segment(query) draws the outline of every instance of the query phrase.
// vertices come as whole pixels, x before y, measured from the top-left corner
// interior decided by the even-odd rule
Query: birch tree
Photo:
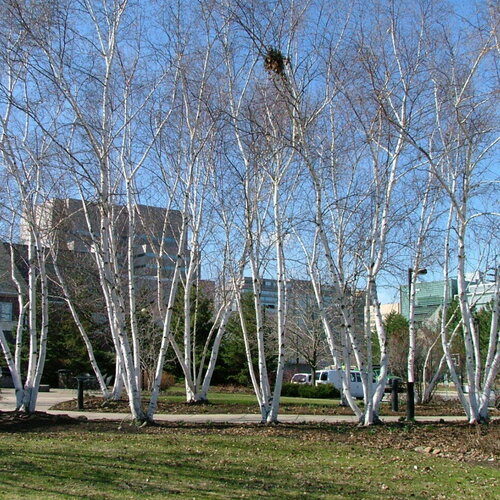
[[[368,77],[361,87],[367,90],[364,101],[364,109],[357,107],[355,99],[365,92],[347,91],[357,118],[365,133],[373,167],[372,173],[373,191],[371,196],[372,216],[369,247],[365,259],[366,277],[365,341],[367,345],[367,366],[370,374],[372,364],[369,343],[368,308],[370,303],[374,307],[376,330],[381,351],[380,363],[381,371],[378,383],[373,393],[373,407],[368,401],[365,415],[367,424],[371,420],[370,413],[378,411],[387,369],[386,338],[381,318],[376,289],[377,276],[383,271],[389,246],[389,234],[397,228],[396,207],[403,201],[398,196],[398,182],[422,164],[418,155],[412,153],[407,144],[407,136],[422,136],[422,125],[428,109],[428,95],[424,73],[431,46],[426,37],[433,18],[428,4],[422,4],[411,8],[392,2],[377,4],[381,17],[377,17],[373,28],[361,27],[358,41],[362,64]],[[415,264],[409,289],[418,275],[424,242],[428,237],[429,226],[433,220],[434,202],[430,199],[432,179],[428,176],[426,193],[421,209],[421,222],[416,245]],[[413,386],[415,337],[410,313],[410,341],[408,367],[409,388]],[[434,141],[431,134],[428,142]]]
[[[55,158],[54,142],[51,135],[61,111],[56,99],[46,99],[47,86],[38,80],[31,68],[39,56],[37,49],[9,5],[2,5],[2,27],[0,36],[4,49],[2,56],[5,70],[2,74],[1,83],[2,104],[0,110],[0,151],[6,198],[4,205],[10,237],[8,247],[12,282],[17,290],[19,314],[17,322],[14,354],[2,331],[0,341],[16,390],[16,408],[29,412],[35,411],[37,398],[45,361],[47,344],[49,300],[47,265],[48,254],[47,243],[50,239],[50,228],[45,228],[38,218],[38,205],[48,197],[55,188],[56,167],[50,164]],[[38,30],[50,29],[53,20],[50,9],[30,13],[30,23]],[[28,344],[28,364],[26,372],[22,374],[21,349]],[[16,226],[21,226],[21,236],[26,244],[26,255],[22,250],[23,246],[15,245]],[[26,268],[27,284],[17,268],[23,260]],[[33,116],[44,116],[43,123],[37,122]],[[27,339],[23,338],[25,324],[27,328]]]
[[[370,352],[370,340],[366,336],[367,320],[365,313],[365,344],[368,349],[367,357],[363,356],[359,337],[355,332],[352,305],[356,302],[358,295],[356,288],[358,281],[361,261],[356,257],[348,264],[352,257],[348,255],[343,237],[351,224],[356,211],[346,212],[347,204],[355,203],[360,209],[366,201],[366,196],[354,191],[339,200],[338,195],[356,189],[356,179],[359,173],[353,168],[354,177],[342,175],[338,169],[339,162],[337,122],[339,115],[335,108],[339,87],[333,70],[340,42],[345,34],[341,31],[337,40],[328,39],[327,48],[330,58],[321,66],[324,85],[322,100],[316,100],[314,105],[307,99],[303,83],[308,81],[307,76],[300,80],[291,75],[289,80],[288,97],[290,104],[290,116],[294,123],[296,140],[305,166],[308,172],[315,199],[314,221],[316,228],[312,253],[303,245],[320,312],[335,364],[340,367],[345,362],[346,370],[342,372],[344,394],[356,414],[361,418],[363,414],[350,395],[349,386],[350,356],[352,352],[361,371],[365,395],[365,423],[373,423],[372,398],[372,372]],[[342,330],[340,347],[325,316],[325,309],[321,295],[317,270],[319,253],[325,256],[330,282],[334,292],[334,302],[339,312]],[[367,308],[372,293],[374,280],[374,275],[367,277]],[[315,132],[326,125],[329,135],[321,134],[319,141],[315,141]],[[372,238],[372,254],[380,240]],[[370,265],[367,270],[376,274],[378,270],[376,266]],[[336,227],[330,232],[327,225],[331,220]],[[350,24],[348,15],[343,24],[344,28]],[[373,236],[379,232],[376,226],[372,231]],[[323,199],[333,196],[330,201],[325,203]],[[334,188],[329,190],[332,181]],[[375,254],[370,261],[374,263]]]
[[[436,148],[431,148],[412,137],[407,138],[428,161],[433,174],[446,194],[449,205],[446,227],[444,279],[448,280],[452,268],[456,269],[458,285],[458,296],[462,321],[461,331],[466,353],[466,377],[470,389],[468,395],[463,392],[450,351],[450,341],[442,324],[441,328],[443,348],[452,378],[456,385],[459,397],[470,422],[480,422],[487,419],[489,398],[493,381],[498,371],[498,324],[495,314],[492,315],[490,338],[486,364],[483,365],[480,352],[478,331],[473,319],[472,303],[467,294],[466,272],[476,259],[481,262],[479,251],[474,254],[471,245],[471,233],[475,236],[474,247],[482,234],[481,221],[495,225],[498,214],[481,205],[482,196],[496,192],[496,183],[489,170],[488,160],[497,149],[499,140],[498,129],[494,126],[498,119],[493,90],[498,86],[498,76],[493,69],[498,55],[496,36],[498,28],[498,12],[491,10],[487,21],[481,22],[475,27],[469,26],[459,34],[450,35],[448,31],[443,30],[435,35],[441,48],[433,58],[429,70],[434,99],[433,115],[437,140]],[[495,294],[493,310],[497,307]],[[452,263],[456,257],[456,268]],[[490,267],[493,260],[490,255]]]
[[[253,288],[254,305],[256,316],[256,339],[258,355],[258,375],[253,373],[250,345],[240,300],[238,298],[239,311],[248,359],[250,373],[260,408],[263,422],[277,422],[286,351],[286,331],[287,297],[285,243],[291,202],[294,190],[296,175],[295,152],[291,146],[292,126],[283,96],[286,59],[277,47],[285,43],[291,44],[295,31],[295,25],[288,37],[283,29],[286,23],[302,22],[302,9],[290,4],[290,12],[286,11],[285,3],[278,3],[275,10],[263,4],[247,7],[235,1],[229,4],[225,13],[231,22],[222,33],[221,40],[225,54],[229,95],[228,108],[234,135],[235,149],[241,164],[240,177],[244,202],[243,224]],[[266,323],[270,321],[270,315],[275,323],[278,362],[274,388],[271,388],[266,360],[270,347],[265,335]],[[267,314],[262,298],[262,282],[269,276],[274,276],[277,284],[277,306],[275,314]],[[242,35],[247,45],[241,53],[235,41],[237,35]],[[271,247],[274,255],[271,259]]]
[[[446,116],[451,121],[446,124],[447,136],[442,135],[446,143],[446,171],[435,168],[435,174],[443,184],[449,197],[454,215],[453,227],[456,233],[458,294],[461,315],[463,320],[462,329],[466,354],[466,374],[469,387],[469,392],[466,398],[461,398],[470,422],[480,422],[487,419],[490,392],[500,363],[497,313],[492,314],[490,341],[486,363],[483,367],[479,345],[479,332],[473,320],[472,305],[467,294],[466,273],[467,259],[466,254],[469,243],[468,235],[472,231],[476,218],[489,216],[473,207],[473,202],[478,186],[476,179],[481,173],[483,160],[492,153],[499,140],[498,132],[480,114],[485,112],[491,97],[487,95],[475,95],[471,92],[475,75],[481,59],[491,50],[488,37],[480,46],[472,60],[467,61],[465,79],[458,75],[451,83],[451,91],[450,100],[446,102],[451,108]],[[498,312],[498,273],[495,269],[496,290],[493,309]],[[444,110],[439,106],[439,126],[444,135]],[[462,387],[457,387],[459,394]]]
[[[44,243],[47,236],[40,224],[36,215],[38,202],[45,196],[46,184],[44,180],[45,156],[51,140],[42,139],[41,152],[27,147],[28,139],[25,135],[26,144],[19,146],[19,139],[11,135],[10,120],[7,113],[2,121],[2,147],[0,153],[6,168],[4,172],[10,179],[6,181],[10,184],[9,217],[12,223],[22,224],[26,243],[26,255],[19,255],[20,246],[14,244],[12,232],[9,247],[9,257],[11,273],[10,278],[15,285],[18,295],[18,306],[20,312],[17,323],[14,356],[4,334],[0,331],[0,342],[16,391],[16,408],[30,413],[35,411],[37,398],[45,361],[48,329],[48,285],[47,266],[48,252]],[[25,315],[27,319],[28,347],[28,365],[26,373],[22,374],[21,351],[24,344],[23,333],[25,326]],[[27,270],[27,285],[18,270],[20,260],[24,260]],[[27,126],[25,130],[33,133],[31,127]],[[21,378],[25,379],[24,385]]]

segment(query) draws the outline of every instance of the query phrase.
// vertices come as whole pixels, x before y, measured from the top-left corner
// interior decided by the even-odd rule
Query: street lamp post
[[[411,314],[412,312],[411,304],[413,276],[422,275],[427,273],[427,269],[418,269],[408,268],[408,311],[409,323],[410,349],[413,343],[410,336],[414,335],[414,314]],[[407,413],[406,417],[407,421],[413,421],[415,417],[415,407],[414,384],[414,367],[413,364],[408,366],[407,397]]]

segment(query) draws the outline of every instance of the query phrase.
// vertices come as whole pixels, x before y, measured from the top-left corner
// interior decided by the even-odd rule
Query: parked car
[[[312,375],[307,373],[296,373],[298,374],[294,374],[291,380],[291,383],[298,384],[312,384]]]

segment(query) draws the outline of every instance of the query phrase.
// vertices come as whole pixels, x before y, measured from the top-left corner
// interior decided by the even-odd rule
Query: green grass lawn
[[[254,407],[256,412],[258,412],[258,408],[256,396],[251,389],[245,391],[241,390],[232,392],[220,390],[218,387],[213,387],[208,394],[208,398],[211,404],[220,405]],[[280,402],[282,406],[306,406],[331,408],[339,405],[339,399],[323,399],[292,397],[281,397]],[[184,403],[186,400],[185,392],[183,386],[177,384],[166,391],[160,396],[160,400],[166,403]]]
[[[257,409],[257,400],[255,394],[219,392],[213,391],[209,393],[209,401],[214,404],[242,405],[249,406],[254,405]],[[326,407],[337,406],[339,403],[339,399],[320,399],[310,398],[288,397],[281,397],[280,401],[282,405],[292,404],[297,405],[328,406]],[[185,394],[179,393],[177,391],[171,394],[167,393],[159,398],[165,402],[185,402],[186,398]]]
[[[474,465],[400,449],[376,449],[347,439],[353,428],[345,427],[315,429],[251,426],[246,427],[214,426],[132,428],[127,425],[120,430],[110,423],[86,425],[51,430],[0,433],[0,499],[58,499],[191,498],[202,499],[206,498],[401,499],[491,499],[500,497],[499,469],[486,465]],[[376,438],[377,430],[365,431],[366,439]]]

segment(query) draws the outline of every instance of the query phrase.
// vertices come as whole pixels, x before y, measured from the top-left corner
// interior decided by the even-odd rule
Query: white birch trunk
[[[256,319],[256,329],[258,357],[259,389],[259,394],[258,398],[261,405],[261,414],[263,422],[267,422],[270,410],[271,398],[271,393],[269,380],[268,376],[264,336],[265,332],[265,324],[263,316],[263,307],[261,299],[261,278],[258,272],[256,261],[251,249],[249,261],[251,265],[253,288],[253,296]]]
[[[127,179],[126,185],[127,193],[127,213],[128,217],[127,252],[128,297],[129,307],[130,329],[132,340],[134,367],[135,384],[140,392],[142,388],[141,359],[139,341],[139,337],[136,312],[136,281],[134,269],[134,247],[136,232],[136,205],[133,200],[131,180]]]
[[[124,387],[123,374],[121,359],[121,357],[118,353],[118,350],[116,350],[115,365],[115,374],[113,387],[110,395],[110,399],[116,401],[121,399]]]
[[[308,251],[307,247],[300,237],[298,237],[307,260],[309,276],[312,284],[315,297],[324,331],[326,335],[328,346],[335,366],[340,367],[344,364],[346,369],[340,371],[342,387],[342,400],[346,400],[349,406],[356,416],[361,420],[362,412],[350,390],[350,358],[347,337],[350,323],[344,315],[345,327],[341,329],[341,342],[340,351],[334,336],[330,319],[325,306],[317,273],[315,269],[317,262],[320,232],[323,221],[321,211],[319,211],[317,221],[312,253]],[[326,239],[322,239],[322,243],[326,248],[327,255],[332,255],[329,251],[329,244]],[[328,259],[331,273],[333,267],[333,260]],[[343,315],[346,307],[341,307]],[[337,292],[338,300],[341,300]],[[319,202],[318,206],[322,206]]]
[[[276,238],[275,246],[277,267],[277,283],[278,287],[277,316],[278,361],[277,366],[276,377],[270,411],[268,418],[268,422],[275,423],[278,421],[278,415],[285,363],[285,356],[286,340],[285,336],[286,330],[287,298],[285,266],[285,260],[283,244],[283,230],[281,218],[279,202],[280,191],[279,181],[275,180],[273,184],[273,207]]]
[[[142,408],[140,387],[137,386],[136,368],[133,355],[133,350],[131,349],[126,328],[125,311],[123,299],[120,295],[121,286],[118,268],[116,261],[116,247],[114,230],[110,221],[109,212],[111,208],[106,200],[100,208],[100,221],[101,227],[100,240],[102,259],[97,259],[102,288],[106,299],[110,328],[119,352],[123,380],[129,399],[129,404],[133,419],[138,422],[142,422],[145,418]],[[103,192],[108,192],[107,173],[103,172],[102,179],[104,188]]]
[[[195,402],[197,399],[197,387],[195,381],[193,348],[195,344],[192,334],[191,323],[191,293],[193,285],[196,266],[195,262],[197,258],[194,254],[198,249],[194,246],[186,275],[185,281],[183,307],[184,311],[184,330],[183,334],[184,352],[184,357],[182,361],[185,368],[185,380],[186,398],[187,402]]]
[[[28,246],[28,321],[29,343],[29,359],[26,378],[28,387],[33,384],[38,356],[37,327],[37,317],[36,313],[37,309],[37,303],[36,290],[37,286],[36,265],[36,252],[34,238],[33,234],[30,231],[30,240]]]
[[[409,338],[407,368],[407,378],[408,382],[413,384],[415,381],[415,365],[416,343],[415,307],[415,287],[417,276],[417,272],[412,272],[411,279],[408,284],[410,286],[408,299],[409,303],[409,325],[408,332]],[[416,263],[417,263],[413,269],[418,272],[418,259],[416,259]]]
[[[211,349],[209,362],[203,380],[199,394],[200,400],[204,401],[208,400],[208,392],[215,367],[220,347],[221,341],[225,333],[226,326],[232,311],[232,306],[234,302],[233,298],[224,306],[224,310],[222,314],[214,341]],[[201,363],[201,368],[203,368],[204,362],[204,357]],[[199,376],[201,376],[202,372],[201,370]]]
[[[22,409],[27,412],[31,412],[33,407],[32,401],[34,400],[36,405],[36,395],[37,391],[34,388],[38,358],[37,318],[36,316],[37,308],[36,290],[37,286],[36,265],[36,258],[35,239],[31,230],[30,233],[30,240],[28,246],[28,320],[29,344],[28,365],[22,403]]]
[[[34,412],[36,408],[36,403],[42,375],[44,368],[46,356],[49,319],[48,312],[49,314],[48,287],[47,276],[45,262],[46,256],[43,249],[42,251],[39,245],[39,249],[37,253],[39,265],[41,296],[40,304],[41,314],[41,322],[39,342],[38,357],[35,375],[29,408],[29,412]]]
[[[159,395],[161,379],[167,350],[170,342],[179,360],[183,360],[179,348],[172,337],[171,326],[174,304],[177,293],[178,284],[181,276],[181,268],[185,259],[183,252],[187,235],[187,224],[185,210],[182,215],[183,220],[180,238],[178,246],[178,252],[169,295],[168,303],[163,320],[163,327],[161,344],[157,359],[154,381],[152,386],[150,399],[147,412],[148,419],[152,419],[156,410]],[[184,200],[184,210],[187,206],[187,199]]]
[[[443,277],[444,281],[443,294],[443,307],[441,319],[441,342],[443,350],[447,363],[451,378],[455,385],[459,399],[465,411],[468,418],[470,418],[470,410],[464,394],[462,385],[460,381],[453,361],[452,354],[450,349],[451,339],[448,339],[447,330],[447,321],[446,319],[448,307],[447,303],[449,295],[449,277],[450,255],[450,241],[454,211],[453,207],[450,206],[445,235],[444,252]]]

